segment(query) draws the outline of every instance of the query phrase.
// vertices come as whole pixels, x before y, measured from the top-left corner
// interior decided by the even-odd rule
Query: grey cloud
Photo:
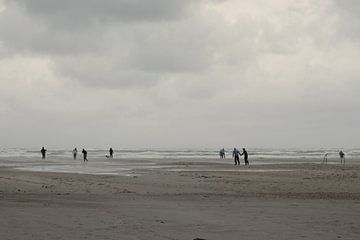
[[[354,0],[335,0],[336,5],[336,12],[338,13],[339,19],[339,24],[337,29],[338,37],[342,36],[341,35],[345,38],[354,39],[358,41],[360,38],[360,5],[360,1]]]
[[[46,27],[46,21],[39,21],[32,16],[24,13],[17,5],[12,5],[0,14],[0,39],[3,43],[3,47],[7,49],[9,52],[20,53],[37,53],[49,55],[56,54],[74,54],[85,51],[101,49],[100,41],[103,31],[95,26],[89,26],[87,30],[82,32],[72,31],[64,31],[60,29],[50,28]]]
[[[31,0],[8,0],[6,6],[5,11],[0,14],[0,38],[6,47],[18,50],[43,52],[52,53],[66,53],[86,51],[93,51],[102,47],[101,37],[108,31],[117,31],[129,27],[136,22],[151,22],[175,20],[183,17],[189,3],[189,1],[179,0],[168,1],[164,0],[146,1],[148,0],[123,0],[119,1],[115,0],[107,0],[103,1],[91,0],[79,0],[75,1],[67,0],[63,1]]]
[[[21,4],[30,15],[42,18],[47,21],[47,24],[55,25],[59,27],[71,28],[75,26],[80,26],[84,27],[97,21],[101,22],[105,21],[151,21],[170,20],[179,18],[183,15],[189,0],[154,0],[150,1],[146,0],[104,0],[100,1],[96,0],[64,0],[60,1],[54,0],[11,0],[9,1]]]
[[[166,73],[170,72],[174,73],[190,71],[188,72],[194,72],[202,71],[208,67],[211,61],[211,54],[207,54],[206,50],[203,46],[198,48],[188,45],[181,43],[177,43],[173,42],[167,46],[161,45],[164,41],[160,41],[160,45],[151,47],[142,46],[136,49],[131,56],[131,60],[134,67],[139,69],[144,70],[151,72],[162,72]]]
[[[57,62],[58,70],[60,77],[66,77],[77,81],[87,86],[98,88],[146,88],[156,83],[160,79],[159,75],[149,72],[141,71],[136,69],[132,69],[122,68],[114,59],[110,66],[105,66],[100,64],[92,64],[86,63],[87,61],[82,62],[82,60],[77,61],[75,60],[58,60]]]
[[[209,27],[202,23],[199,19],[188,16],[181,19],[190,1],[59,1],[43,1],[39,0],[21,1],[9,0],[6,10],[0,14],[0,39],[3,43],[4,47],[15,53],[32,54],[40,54],[51,57],[55,65],[58,74],[71,79],[75,79],[89,86],[110,88],[115,87],[125,87],[148,86],[154,84],[160,79],[166,79],[169,74],[176,74],[184,72],[201,72],[212,64],[212,51],[209,47]],[[73,29],[76,24],[84,25],[82,29]],[[76,21],[71,20],[76,17]]]
[[[150,24],[125,28],[115,33],[103,36],[102,46],[105,46],[103,50],[96,53],[72,55],[61,57],[52,57],[58,67],[59,73],[73,78],[89,86],[103,87],[107,88],[120,87],[138,87],[143,88],[155,84],[160,80],[165,80],[170,77],[175,75],[189,72],[198,73],[206,71],[213,63],[213,47],[209,45],[209,39],[207,32],[190,30],[180,23],[173,23],[167,26]]]
[[[336,6],[340,7],[342,11],[343,10],[350,14],[358,16],[360,11],[360,2],[357,0],[335,0]]]
[[[10,129],[16,129],[11,116],[23,116],[15,113],[24,113],[29,119],[19,119],[18,123],[38,126],[49,125],[49,131],[56,131],[64,143],[67,137],[61,134],[71,125],[71,134],[83,142],[96,141],[83,137],[87,131],[113,133],[113,140],[125,145],[132,136],[135,145],[145,138],[157,145],[171,144],[172,139],[177,139],[176,146],[183,145],[210,144],[216,134],[232,144],[240,140],[237,132],[256,146],[270,144],[286,145],[290,142],[327,141],[335,144],[344,141],[352,142],[345,137],[338,138],[339,132],[352,132],[358,135],[359,101],[357,97],[359,90],[359,38],[358,1],[327,0],[317,1],[276,1],[228,0],[229,6],[201,4],[196,5],[199,1],[132,0],[122,1],[70,1],[10,0],[0,15],[0,51],[14,54],[0,57],[0,77],[7,82],[0,81],[2,96],[11,93],[10,97],[0,97],[0,109],[13,114],[3,121],[7,135],[15,135]],[[191,141],[186,133],[199,136]],[[46,59],[39,63],[34,67],[35,59]],[[17,136],[22,136],[22,131],[18,131]],[[166,131],[171,132],[166,139]]]
[[[129,59],[130,63],[136,68],[146,71],[155,72],[170,72],[174,73],[181,72],[200,72],[205,70],[212,64],[214,51],[214,41],[211,37],[212,30],[208,24],[202,22],[194,17],[177,23],[151,25],[147,25],[141,29],[141,35],[132,41],[136,43],[130,48]]]

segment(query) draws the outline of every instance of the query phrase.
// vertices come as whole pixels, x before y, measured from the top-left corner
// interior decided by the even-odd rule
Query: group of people
[[[245,166],[249,166],[248,155],[248,154],[245,148],[243,148],[243,152],[241,154],[240,151],[236,148],[234,148],[232,154],[233,157],[235,162],[235,165],[240,165],[239,157],[243,155],[244,157]],[[341,164],[345,164],[345,153],[341,150],[339,153]],[[219,152],[220,158],[225,158],[225,150],[223,147]],[[322,162],[327,164],[328,157],[328,153],[325,153],[323,160],[324,161]]]
[[[244,156],[244,158],[245,166],[249,166],[248,155],[248,154],[245,148],[244,147],[242,153],[236,148],[234,148],[232,153],[232,157],[234,158],[235,165],[240,165],[240,156]],[[219,152],[220,158],[225,158],[225,150],[223,147]]]
[[[84,162],[88,162],[87,156],[87,152],[83,147],[82,151],[83,157]],[[40,151],[42,156],[42,159],[45,159],[46,158],[46,154],[47,148],[46,150],[43,146]],[[77,148],[74,148],[72,151],[74,161],[75,159],[76,161],[78,152]],[[107,158],[113,158],[114,151],[111,147],[109,150],[109,155],[106,155]]]
[[[245,166],[249,166],[248,155],[248,154],[245,148],[244,147],[242,153],[236,148],[234,148],[232,152],[232,156],[234,159],[235,165],[240,165],[240,156],[244,156],[244,158]],[[341,150],[339,153],[341,164],[345,164],[345,153]],[[87,152],[83,147],[82,151],[84,163],[88,161],[87,156]],[[40,151],[42,156],[42,160],[46,158],[46,154],[47,148],[46,150],[43,146]],[[225,150],[223,147],[219,152],[220,158],[224,159],[226,154]],[[77,148],[73,148],[72,152],[74,160],[76,160],[78,152]],[[114,151],[111,147],[109,150],[109,155],[106,155],[107,158],[113,158]],[[323,163],[327,163],[328,155],[326,152],[323,159]]]
[[[84,162],[88,162],[87,156],[87,152],[83,147],[82,152],[83,156],[83,160]],[[76,160],[78,151],[77,148],[74,148],[72,152],[74,160]]]
[[[339,151],[339,155],[341,163],[341,164],[345,164],[345,153],[341,150]],[[326,153],[324,154],[323,163],[327,164],[328,157],[328,153]]]

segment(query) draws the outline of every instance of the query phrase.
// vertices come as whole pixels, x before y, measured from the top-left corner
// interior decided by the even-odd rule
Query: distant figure
[[[345,155],[343,151],[341,150],[339,153],[340,158],[341,162],[341,164],[345,164]]]
[[[77,148],[74,148],[72,152],[74,160],[76,160],[78,151]]]
[[[109,151],[110,156],[108,157],[113,158],[113,154],[114,152],[112,148],[110,148]]]
[[[42,155],[42,159],[45,159],[46,155],[46,151],[47,151],[43,146],[42,149],[40,151]]]
[[[225,158],[225,150],[223,147],[219,152],[220,158],[223,158],[221,159]]]
[[[326,153],[324,154],[323,163],[327,164],[328,157],[328,153]]]
[[[238,149],[234,148],[233,152],[232,153],[233,158],[234,156],[235,165],[240,165],[239,159],[240,151],[239,153]]]
[[[87,152],[84,148],[82,151],[84,162],[86,161],[87,162],[88,161],[87,156]]]
[[[246,152],[245,148],[243,148],[243,152],[239,155],[244,155],[245,166],[249,166],[248,155],[247,150]]]

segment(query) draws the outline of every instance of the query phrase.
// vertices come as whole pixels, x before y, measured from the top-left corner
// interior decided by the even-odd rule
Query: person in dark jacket
[[[345,153],[341,150],[339,153],[340,158],[341,162],[341,164],[345,164]]]
[[[248,154],[245,148],[243,148],[243,152],[239,155],[244,155],[245,166],[249,166],[248,155]]]
[[[110,148],[109,151],[110,156],[108,157],[113,158],[113,154],[114,152],[112,148]]]
[[[47,151],[43,146],[42,149],[40,151],[42,155],[42,159],[45,159],[46,155],[46,151]]]
[[[225,158],[225,150],[223,147],[219,152],[220,158],[223,158],[221,159]]]
[[[240,165],[239,159],[239,155],[240,153],[238,149],[236,148],[235,147],[232,153],[232,155],[234,159],[235,165]]]
[[[87,152],[84,148],[82,151],[84,162],[86,161],[87,162],[88,161],[87,156]]]

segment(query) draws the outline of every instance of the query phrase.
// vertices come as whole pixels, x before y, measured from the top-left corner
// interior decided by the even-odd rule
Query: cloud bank
[[[341,1],[329,0],[305,1],[286,0],[262,1],[179,0],[167,1],[124,0],[88,1],[2,0],[0,4],[0,110],[4,113],[0,123],[4,137],[0,142],[1,146],[31,146],[44,145],[69,147],[76,145],[127,147],[208,147],[221,146],[278,147],[356,147],[360,116],[358,94],[360,88],[358,63],[360,59],[360,21],[357,16],[360,5],[356,0]]]

